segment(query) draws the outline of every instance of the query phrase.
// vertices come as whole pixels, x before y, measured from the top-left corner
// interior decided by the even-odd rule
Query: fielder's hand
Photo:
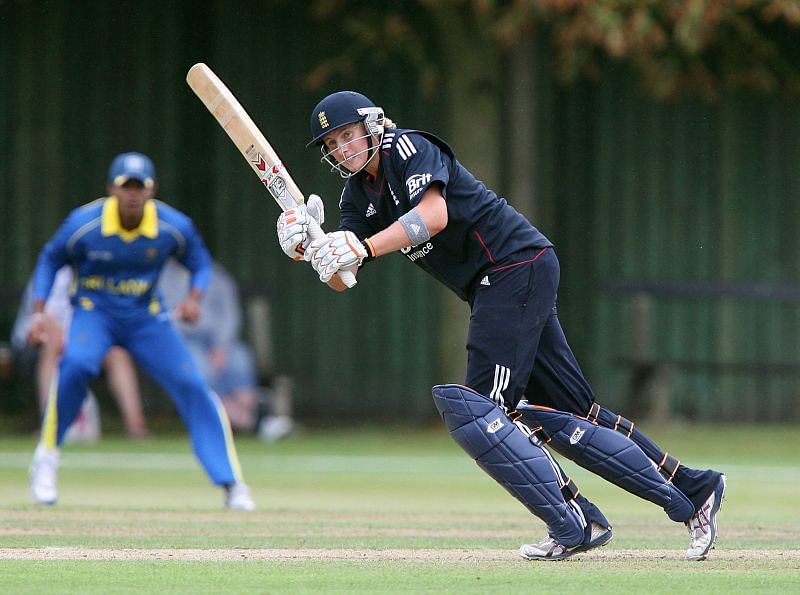
[[[177,318],[190,324],[196,324],[199,320],[201,312],[201,308],[199,299],[197,296],[190,294],[186,299],[175,307],[173,312]]]
[[[28,322],[27,341],[31,346],[40,346],[46,344],[51,344],[59,353],[63,348],[63,328],[60,322],[52,316],[42,312],[38,312],[31,315]]]
[[[282,213],[277,220],[277,233],[279,242],[282,249],[289,257],[296,261],[302,260],[309,243],[308,224],[312,217],[320,226],[324,221],[324,205],[319,195],[311,194],[305,203]]]
[[[311,262],[313,268],[319,275],[321,282],[328,283],[339,271],[350,271],[355,272],[368,255],[367,249],[353,232],[346,231],[331,232],[311,243],[305,252],[304,259]]]

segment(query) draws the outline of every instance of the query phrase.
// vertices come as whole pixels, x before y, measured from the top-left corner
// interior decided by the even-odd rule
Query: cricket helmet
[[[362,94],[352,91],[340,91],[329,95],[320,101],[312,111],[310,122],[312,139],[306,146],[320,145],[324,136],[330,132],[342,126],[360,121],[364,122],[367,132],[380,137],[383,132],[384,113],[382,108],[378,107],[367,97]]]

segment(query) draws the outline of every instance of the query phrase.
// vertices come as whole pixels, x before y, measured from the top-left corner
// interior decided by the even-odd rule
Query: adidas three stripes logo
[[[493,385],[489,398],[499,405],[504,405],[504,398],[503,393],[508,387],[511,372],[509,368],[496,364],[495,369]]]

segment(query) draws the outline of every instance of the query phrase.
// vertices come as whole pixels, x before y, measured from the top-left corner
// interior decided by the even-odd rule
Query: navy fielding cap
[[[148,188],[152,188],[156,181],[155,168],[151,159],[142,153],[134,152],[128,152],[119,155],[113,160],[109,168],[108,177],[108,182],[120,187],[132,178],[140,181]]]
[[[362,94],[352,91],[340,91],[327,96],[319,102],[312,112],[310,120],[312,139],[305,147],[321,144],[322,138],[330,132],[342,126],[364,120],[366,115],[358,110],[365,108],[376,108],[375,104],[368,98]]]

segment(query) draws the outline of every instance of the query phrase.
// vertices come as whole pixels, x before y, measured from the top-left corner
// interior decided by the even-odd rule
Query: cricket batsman
[[[726,476],[714,470],[693,470],[656,445],[630,421],[598,404],[565,338],[555,307],[561,269],[552,242],[506,201],[480,182],[458,161],[449,145],[429,132],[397,128],[371,100],[358,92],[341,91],[323,98],[311,112],[311,146],[319,146],[323,161],[346,180],[339,204],[340,220],[338,229],[310,242],[307,225],[317,211],[301,206],[282,213],[277,224],[279,244],[290,258],[308,260],[323,282],[339,292],[348,288],[336,275],[344,270],[357,274],[363,266],[396,250],[450,289],[471,306],[465,383],[434,386],[433,399],[452,437],[482,469],[546,524],[548,536],[538,543],[521,545],[519,555],[528,560],[558,560],[608,544],[613,530],[599,509],[583,497],[544,446],[548,446],[624,489],[663,508],[670,519],[686,525],[690,537],[687,560],[705,560],[717,536],[717,516],[726,490]]]

